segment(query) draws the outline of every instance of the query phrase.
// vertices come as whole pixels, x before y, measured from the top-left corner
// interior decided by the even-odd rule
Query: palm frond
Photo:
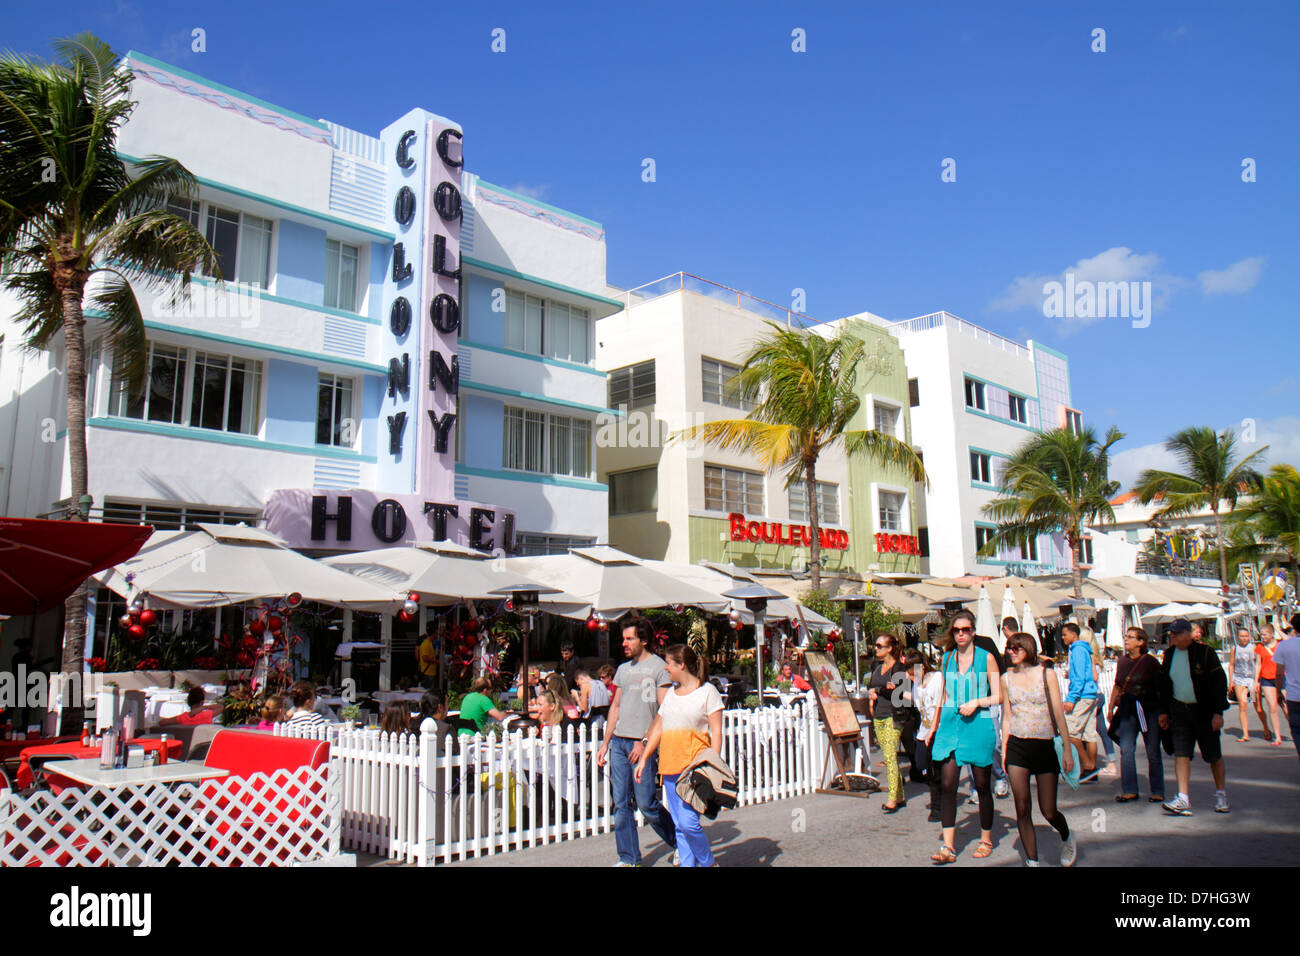
[[[145,326],[138,302],[129,282],[120,274],[102,269],[106,274],[105,280],[91,296],[92,307],[104,313],[107,322],[114,358],[114,373],[125,381],[131,392],[138,394],[145,384],[147,373],[147,343]]]

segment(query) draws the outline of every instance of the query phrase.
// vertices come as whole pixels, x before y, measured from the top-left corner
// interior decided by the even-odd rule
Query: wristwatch
[[[648,737],[642,737],[640,743],[641,741],[642,746],[648,746]]]

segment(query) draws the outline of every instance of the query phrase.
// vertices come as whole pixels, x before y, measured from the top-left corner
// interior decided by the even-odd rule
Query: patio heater
[[[765,613],[768,600],[785,599],[788,595],[757,583],[727,591],[721,592],[721,596],[736,600],[744,600],[747,609],[753,614],[754,622],[757,672],[757,693],[760,708],[763,701],[763,658],[762,647],[764,639]]]
[[[531,584],[519,584],[493,589],[487,593],[505,597],[512,602],[514,610],[521,615],[522,631],[521,695],[526,715],[530,696],[530,688],[528,680],[528,651],[535,615],[541,613],[539,598],[541,594],[553,594],[560,593],[559,589]]]
[[[881,602],[880,598],[872,595],[864,594],[849,594],[832,597],[830,600],[843,605],[843,613],[848,616],[853,638],[854,658],[855,691],[860,693],[861,689],[860,670],[860,657],[861,619],[867,602]]]

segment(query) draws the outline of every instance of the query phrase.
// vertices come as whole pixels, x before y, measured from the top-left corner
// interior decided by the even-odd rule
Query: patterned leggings
[[[892,717],[881,719],[877,718],[873,721],[876,738],[881,748],[886,766],[890,798],[897,803],[905,800],[898,759],[898,750],[900,734]]]

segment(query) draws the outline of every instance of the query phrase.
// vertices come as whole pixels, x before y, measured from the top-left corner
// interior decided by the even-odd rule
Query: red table
[[[5,762],[19,757],[22,751],[29,748],[81,740],[78,734],[48,738],[39,738],[19,740],[0,740],[0,762]]]
[[[58,743],[41,746],[30,746],[20,751],[20,761],[15,780],[15,786],[20,790],[32,785],[34,780],[29,761],[31,756],[46,757],[63,757],[75,759],[86,759],[100,756],[101,747],[82,747],[78,738],[69,743]],[[160,738],[136,738],[128,742],[128,746],[139,746],[146,750],[160,751],[162,742]],[[170,738],[167,742],[168,759],[178,759],[181,748],[180,739]],[[65,786],[77,786],[66,778],[57,778]]]

